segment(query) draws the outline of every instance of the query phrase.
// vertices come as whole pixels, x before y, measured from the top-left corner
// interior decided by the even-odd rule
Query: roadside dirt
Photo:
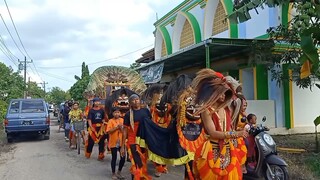
[[[307,151],[300,153],[294,153],[290,151],[279,151],[279,154],[288,164],[290,179],[295,180],[320,180],[320,173],[319,175],[320,168],[320,154],[315,152],[315,134],[306,134],[304,135],[297,135],[277,136],[273,136],[276,142],[278,147],[290,148],[297,149],[303,149]]]

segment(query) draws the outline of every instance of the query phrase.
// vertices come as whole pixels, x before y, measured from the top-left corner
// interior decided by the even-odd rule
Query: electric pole
[[[30,97],[31,93],[30,95],[30,89],[31,79],[32,78],[28,77],[28,84],[27,97]]]
[[[46,84],[48,84],[48,82],[42,81],[44,82],[38,84],[41,84],[44,89],[44,93],[46,94]]]
[[[18,60],[20,64],[20,66],[19,66],[20,68],[22,63],[23,63],[24,77],[24,98],[26,99],[27,94],[26,90],[27,90],[26,86],[27,88],[26,76],[27,70],[26,72],[27,67],[27,63],[31,63],[34,61],[30,60],[32,61],[27,61],[26,57],[25,55],[24,61],[22,61]],[[18,70],[23,70],[21,69],[19,68],[20,69]]]

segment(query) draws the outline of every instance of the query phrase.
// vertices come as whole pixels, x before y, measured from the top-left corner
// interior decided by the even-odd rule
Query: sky
[[[8,53],[2,42],[0,45],[0,61],[17,71],[18,59],[23,60],[25,55],[29,62],[32,58],[33,63],[28,63],[27,70],[27,77],[38,83],[47,82],[46,89],[48,92],[53,87],[59,87],[64,90],[68,90],[76,81],[74,75],[81,76],[81,65],[83,61],[89,65],[90,74],[99,67],[107,65],[111,65],[128,66],[140,57],[142,53],[154,47],[154,38],[153,31],[155,30],[154,23],[158,15],[159,19],[183,1],[181,0],[125,0],[121,1],[103,0],[11,0],[6,1],[14,23],[21,40],[20,42],[10,18],[9,13],[4,0],[0,0],[0,13],[3,18],[5,25],[0,19],[0,34],[6,46],[12,54]],[[9,31],[5,28],[6,23]],[[10,32],[14,41],[12,39],[9,33]]]

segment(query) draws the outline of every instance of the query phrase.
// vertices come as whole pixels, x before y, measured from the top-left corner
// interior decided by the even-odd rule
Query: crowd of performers
[[[235,180],[242,179],[243,174],[247,173],[247,168],[255,168],[254,138],[249,136],[248,131],[255,126],[256,118],[254,114],[246,114],[247,103],[242,93],[241,84],[230,76],[225,76],[210,69],[202,69],[193,77],[182,75],[168,85],[156,84],[150,85],[143,94],[139,95],[128,89],[121,89],[116,91],[106,100],[105,109],[99,107],[100,100],[95,98],[93,104],[87,115],[87,128],[88,134],[85,143],[85,157],[90,158],[94,144],[99,144],[99,151],[98,160],[104,159],[106,147],[112,155],[111,166],[113,175],[111,179],[123,179],[121,172],[125,162],[125,157],[128,156],[131,163],[130,171],[133,179],[153,179],[148,173],[147,162],[151,160],[156,170],[155,176],[159,177],[162,173],[168,173],[168,165],[185,165],[185,179],[217,180]],[[65,118],[66,128],[72,131],[66,133],[66,140],[70,139],[70,147],[75,148],[72,121],[82,118],[76,102],[71,110],[65,109]],[[118,151],[120,155],[119,167],[116,173],[116,164]]]

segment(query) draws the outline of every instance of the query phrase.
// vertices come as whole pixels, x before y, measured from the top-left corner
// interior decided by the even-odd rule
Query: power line
[[[12,60],[12,59],[3,48],[4,47],[0,46],[0,49],[7,58],[17,67],[18,67],[18,66],[14,60]]]
[[[43,80],[38,71],[34,63],[35,62],[32,62],[33,66],[34,67],[37,74],[42,81],[43,81]]]
[[[10,17],[12,23],[15,30],[17,36],[19,40],[22,47],[23,47],[24,51],[30,59],[32,59],[29,54],[26,50],[24,44],[23,44],[20,36],[17,29],[11,14],[10,10],[6,1],[7,0],[4,0],[6,6]],[[36,67],[33,61],[31,61],[36,72],[38,76],[39,76],[42,81],[43,81],[43,80],[38,72]],[[33,73],[35,74],[34,71]],[[33,72],[33,69],[32,70]]]
[[[23,44],[19,34],[16,27],[12,17],[11,14],[11,13],[7,4],[6,0],[4,0],[6,6],[9,14],[10,18],[15,30],[17,36],[20,42],[20,43],[22,46],[27,55],[30,59],[32,59],[29,55],[25,48],[25,46]]]
[[[24,54],[19,47],[13,37],[5,22],[2,16],[2,14],[0,14],[2,20],[8,32],[14,43],[22,55],[25,56]]]
[[[10,60],[14,61],[14,60],[11,55],[6,48],[6,46],[5,48],[3,44],[0,44],[0,48],[1,46],[2,51]]]
[[[0,41],[9,53],[17,59],[20,59],[12,53],[7,46],[2,36],[0,34]]]
[[[52,77],[58,79],[68,82],[75,83],[72,81],[59,76],[45,72],[43,72],[39,71],[39,73]]]
[[[132,51],[116,57],[110,58],[104,60],[91,63],[85,65],[92,65],[102,63],[108,61],[109,61],[123,57],[125,57],[126,56],[142,50],[149,47],[153,46],[153,44],[149,45],[145,47]],[[40,67],[38,68],[47,69],[66,69],[71,68],[80,67],[83,65],[75,65],[77,66],[72,66],[56,67]]]

